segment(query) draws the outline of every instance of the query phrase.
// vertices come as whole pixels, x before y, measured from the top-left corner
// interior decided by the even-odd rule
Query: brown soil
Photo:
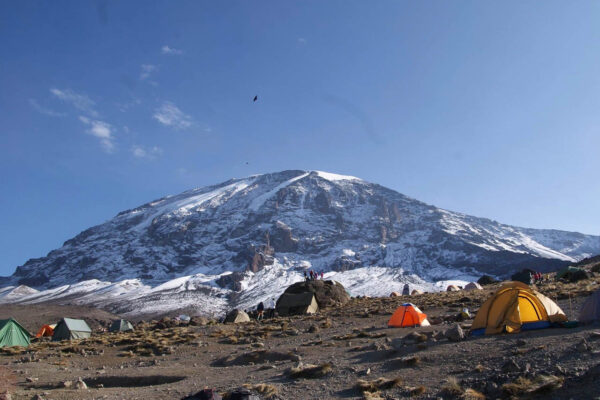
[[[479,291],[427,294],[409,297],[352,299],[343,306],[323,310],[316,316],[284,318],[235,325],[215,323],[202,326],[180,326],[158,329],[151,323],[141,324],[134,333],[96,334],[89,340],[56,343],[42,342],[33,344],[27,349],[10,349],[0,353],[0,371],[10,371],[14,380],[13,399],[30,399],[37,393],[48,399],[180,399],[209,385],[223,393],[247,384],[273,398],[292,399],[368,398],[372,399],[409,398],[425,399],[446,398],[546,398],[588,398],[600,392],[600,332],[600,325],[571,328],[555,328],[521,333],[469,338],[459,342],[451,342],[443,338],[443,332],[456,324],[452,320],[464,306],[474,312],[498,285]],[[572,320],[576,313],[588,293],[599,288],[600,277],[573,284],[552,283],[540,286],[540,291],[555,299]],[[416,304],[437,324],[424,328],[389,329],[386,324],[394,309],[407,300]],[[2,308],[2,316],[11,312],[26,324],[38,325],[43,320],[34,314],[43,308],[23,306],[21,310]],[[75,389],[74,385],[80,376],[90,389]],[[466,330],[472,321],[459,322]],[[64,381],[72,382],[73,386],[65,388]],[[103,313],[96,310],[90,316]]]

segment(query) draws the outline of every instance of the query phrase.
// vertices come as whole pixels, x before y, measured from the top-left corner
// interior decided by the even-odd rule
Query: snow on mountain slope
[[[527,266],[536,269],[552,269],[600,252],[600,237],[553,230],[538,230],[505,225],[491,220],[443,210],[358,178],[318,171],[284,171],[237,179],[163,198],[121,213],[103,224],[89,228],[43,258],[29,260],[10,277],[2,278],[0,286],[14,286],[0,293],[0,302],[15,301],[31,302],[50,301],[94,304],[122,313],[194,308],[206,313],[219,313],[232,306],[249,307],[282,291],[288,285],[302,278],[304,269],[324,270],[327,276],[340,281],[354,294],[382,295],[400,289],[406,282],[420,289],[436,289],[435,282],[456,279],[470,280],[484,273],[503,276]],[[26,285],[43,291],[6,295],[17,285]]]

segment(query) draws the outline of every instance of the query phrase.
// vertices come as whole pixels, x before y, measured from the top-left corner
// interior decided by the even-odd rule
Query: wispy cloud
[[[51,88],[50,91],[53,95],[59,99],[68,103],[79,110],[84,112],[93,117],[97,117],[98,115],[94,108],[96,103],[86,95],[82,94],[78,94],[70,89],[63,89]]]
[[[158,66],[150,64],[141,64],[140,80],[144,80],[148,79],[151,75],[153,73],[157,71],[158,70]]]
[[[168,45],[164,45],[161,49],[162,54],[173,55],[179,55],[183,54],[183,51],[182,50],[170,47]]]
[[[131,101],[122,103],[115,103],[120,112],[127,112],[129,109],[141,104],[141,100],[137,98],[133,98]]]
[[[139,145],[134,145],[131,150],[134,157],[142,159],[154,159],[160,156],[163,152],[162,148],[158,147],[159,146],[154,146],[150,148],[145,148]]]
[[[80,116],[79,119],[80,121],[89,127],[85,132],[99,139],[102,146],[106,152],[111,153],[114,151],[114,137],[112,133],[113,127],[109,124],[105,122],[97,120],[92,120],[84,116]]]
[[[300,37],[297,39],[297,43],[300,45],[305,45],[307,44],[307,40],[304,38]]]
[[[38,112],[45,115],[53,117],[63,117],[67,115],[66,113],[63,113],[52,110],[42,106],[34,99],[30,98],[29,101],[30,105]]]
[[[191,117],[183,112],[174,104],[170,102],[164,102],[161,106],[156,109],[153,118],[160,122],[162,124],[166,126],[173,127],[177,129],[187,129],[194,123]]]

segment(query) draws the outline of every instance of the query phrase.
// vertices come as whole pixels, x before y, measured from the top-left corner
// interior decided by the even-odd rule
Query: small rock
[[[576,350],[579,352],[588,352],[592,349],[591,348],[585,339],[582,339],[580,343],[576,346]]]
[[[513,359],[509,359],[508,361],[504,363],[501,369],[503,373],[512,373],[519,372],[521,369],[517,363]]]
[[[87,389],[88,389],[87,384],[83,381],[81,377],[79,377],[77,381],[75,383],[75,388],[80,390]]]
[[[428,340],[428,336],[417,332],[411,332],[410,334],[406,335],[403,339],[405,343],[412,344],[424,342]]]
[[[365,371],[365,375],[370,375],[371,371],[371,369],[369,368]]]
[[[600,331],[592,331],[590,335],[590,339],[600,339]]]
[[[26,382],[34,382],[38,381],[38,378],[28,377],[26,377]]]
[[[68,381],[63,381],[62,384],[63,387],[69,389],[67,388],[71,388],[73,385],[73,383],[74,382],[66,380]]]
[[[524,346],[528,343],[523,339],[519,339],[516,341],[516,345],[519,346]]]
[[[35,394],[31,399],[32,400],[45,400],[43,396],[39,394]],[[8,397],[7,398],[8,400]]]
[[[459,324],[455,324],[453,327],[448,329],[444,334],[445,337],[450,341],[456,342],[461,341],[465,339],[465,335],[463,329],[461,328]]]

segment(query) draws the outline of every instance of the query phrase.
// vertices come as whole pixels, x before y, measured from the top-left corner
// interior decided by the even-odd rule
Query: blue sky
[[[521,226],[565,229],[600,235],[600,156],[600,2],[382,1],[343,1],[185,2],[117,1],[25,1],[0,3],[0,221],[0,274],[7,275],[29,258],[42,256],[83,230],[128,209],[160,197],[236,177],[288,169],[316,169],[358,176],[438,206]]]

